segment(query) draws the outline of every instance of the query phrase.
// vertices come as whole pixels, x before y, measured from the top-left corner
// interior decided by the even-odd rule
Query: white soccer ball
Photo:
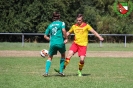
[[[44,49],[40,51],[40,55],[45,58],[47,55],[48,57],[48,50]]]

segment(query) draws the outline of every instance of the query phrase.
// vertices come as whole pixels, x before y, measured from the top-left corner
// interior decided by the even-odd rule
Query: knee
[[[71,58],[73,56],[74,52],[71,50],[70,49],[67,55],[67,58]]]
[[[83,64],[84,64],[84,61],[85,57],[84,56],[80,56],[80,63]]]
[[[84,60],[80,60],[80,64],[84,64]]]
[[[63,53],[62,55],[61,53],[61,58],[65,58],[65,53]]]

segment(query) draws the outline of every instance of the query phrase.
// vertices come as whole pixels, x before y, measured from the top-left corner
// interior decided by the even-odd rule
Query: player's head
[[[78,14],[76,20],[76,21],[78,25],[82,24],[83,20],[83,15],[82,14]]]
[[[54,11],[56,12],[53,12],[53,18],[52,16],[53,21],[61,19],[60,18],[60,13],[58,11]]]

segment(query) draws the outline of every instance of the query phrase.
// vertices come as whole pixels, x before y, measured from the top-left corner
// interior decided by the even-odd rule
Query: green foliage
[[[101,33],[123,33],[127,34],[129,33],[133,33],[133,29],[132,25],[133,21],[133,12],[127,17],[122,18],[118,16],[114,10],[114,4],[115,0],[70,0],[0,0],[0,18],[1,16],[0,23],[0,32],[17,32],[41,33],[45,32],[45,30],[50,22],[51,22],[52,12],[56,10],[59,10],[61,13],[61,20],[65,22],[66,24],[66,30],[69,30],[73,23],[74,25],[75,21],[75,20],[77,13],[82,13],[84,16],[84,20],[88,23],[96,30]],[[128,0],[118,0],[123,2]]]

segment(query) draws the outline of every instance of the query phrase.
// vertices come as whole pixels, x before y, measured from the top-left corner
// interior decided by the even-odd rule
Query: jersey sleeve
[[[62,22],[62,29],[65,29],[65,24],[66,23]]]
[[[73,25],[68,32],[72,33],[74,30],[73,29],[74,25]]]
[[[44,34],[47,35],[49,35],[50,31],[49,26],[48,26]]]
[[[88,23],[87,26],[88,31],[89,30],[93,29]]]

